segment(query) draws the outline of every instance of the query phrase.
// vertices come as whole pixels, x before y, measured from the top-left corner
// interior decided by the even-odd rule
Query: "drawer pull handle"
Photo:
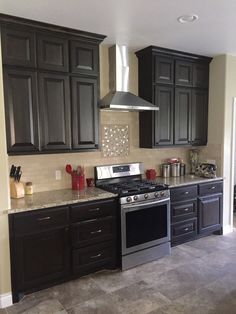
[[[100,252],[99,254],[92,256],[89,258],[93,259],[101,257],[102,255]]]
[[[185,208],[184,210],[185,212],[189,211],[189,208]]]
[[[90,212],[96,212],[100,210],[100,208],[93,208],[88,211]]]
[[[188,195],[189,193],[189,191],[185,191],[184,194],[184,195]]]
[[[210,187],[210,190],[214,190],[216,187],[217,186],[214,186]]]
[[[91,230],[91,234],[101,233],[102,231],[102,229],[98,229],[100,230],[92,231]]]
[[[188,227],[184,229],[184,231],[188,231],[190,229]]]
[[[43,221],[50,220],[52,218],[49,216],[45,217],[36,219],[39,221]]]

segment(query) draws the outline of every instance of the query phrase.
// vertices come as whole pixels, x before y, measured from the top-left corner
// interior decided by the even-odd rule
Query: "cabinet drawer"
[[[13,219],[15,235],[20,236],[18,235],[23,235],[36,233],[47,230],[53,228],[57,228],[69,225],[69,210],[67,206],[64,207],[47,209],[34,211],[27,213],[19,213],[14,215],[14,221]]]
[[[175,244],[176,243],[180,243],[192,238],[196,237],[197,233],[197,218],[192,218],[194,219],[187,220],[183,222],[174,224],[171,227],[171,233],[172,237],[171,238],[171,242]]]
[[[99,269],[101,269],[112,264],[115,260],[115,247],[114,243],[110,242],[106,242],[99,245],[91,246],[81,249],[74,250],[72,254],[72,259],[73,267],[72,265],[73,273],[74,274],[83,274],[90,273]]]
[[[72,225],[72,232],[73,246],[81,246],[90,245],[95,243],[104,241],[112,239],[115,234],[116,229],[115,224],[115,218],[110,216],[104,218],[87,221],[77,223]]]
[[[197,185],[193,185],[195,186],[188,186],[177,188],[175,188],[171,189],[171,201],[183,201],[189,199],[193,199],[197,197]]]
[[[98,201],[84,204],[72,205],[71,210],[71,216],[72,222],[76,222],[82,220],[87,220],[97,218],[104,216],[113,216],[115,215],[116,207],[116,200],[112,199],[113,200],[102,201]]]
[[[175,203],[171,203],[171,216],[172,222],[182,221],[187,219],[194,218],[197,214],[197,201],[195,200],[191,201],[187,201]]]
[[[207,195],[211,194],[222,193],[223,191],[223,182],[221,181],[217,181],[219,182],[213,182],[201,184],[199,186],[199,196]]]

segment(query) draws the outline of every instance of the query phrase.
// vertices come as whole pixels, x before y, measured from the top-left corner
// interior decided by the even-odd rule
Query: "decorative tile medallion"
[[[127,125],[102,125],[102,152],[104,157],[111,157],[128,156],[129,152],[129,126]]]

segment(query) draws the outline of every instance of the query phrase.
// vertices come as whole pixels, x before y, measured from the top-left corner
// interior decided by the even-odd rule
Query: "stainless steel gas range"
[[[170,193],[167,185],[162,184],[152,181],[142,180],[143,168],[142,162],[125,164],[101,166],[95,167],[96,186],[119,195],[121,227],[121,252],[122,270],[128,269],[143,263],[151,261],[164,256],[170,254]]]

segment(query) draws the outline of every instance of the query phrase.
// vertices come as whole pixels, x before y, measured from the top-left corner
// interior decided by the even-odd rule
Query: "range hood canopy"
[[[129,71],[128,54],[128,50],[126,46],[120,46],[116,45],[109,48],[109,87],[110,91],[105,97],[101,99],[100,104],[100,108],[104,110],[134,111],[155,110],[159,110],[159,108],[151,103],[133,94],[128,91],[129,83]]]

